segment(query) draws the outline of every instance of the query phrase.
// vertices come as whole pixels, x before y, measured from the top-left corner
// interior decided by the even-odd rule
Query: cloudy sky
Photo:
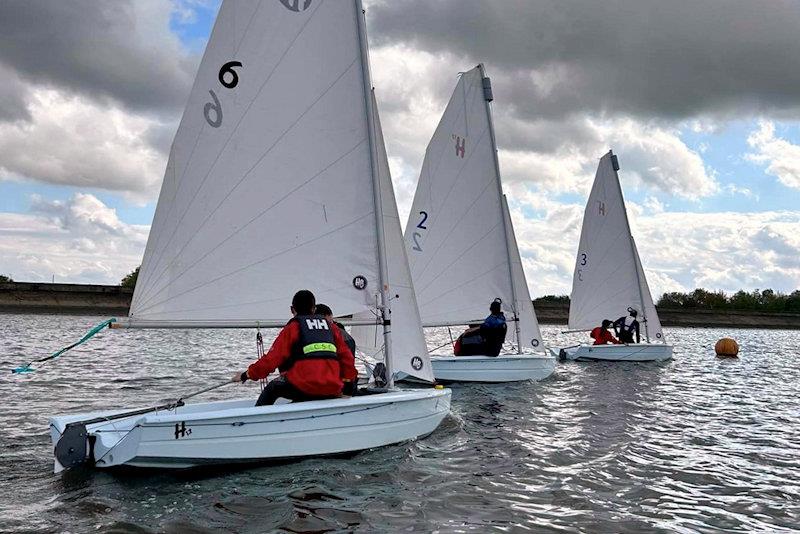
[[[502,171],[532,295],[568,293],[584,204],[599,157],[610,148],[617,152],[633,230],[654,294],[700,287],[730,291],[770,287],[787,292],[800,287],[800,4],[795,0],[582,0],[372,0],[367,3],[372,69],[402,217],[408,213],[425,147],[455,84],[457,73],[484,61],[494,87],[494,111]],[[0,238],[0,274],[11,274],[15,280],[114,283],[140,263],[170,146],[219,3],[214,0],[130,0],[100,1],[4,0],[0,3]]]

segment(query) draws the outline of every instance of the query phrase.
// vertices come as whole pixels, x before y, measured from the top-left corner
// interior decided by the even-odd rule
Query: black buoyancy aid
[[[627,315],[619,318],[616,322],[620,331],[623,332],[632,333],[637,330],[639,325],[638,320],[634,319],[630,325],[626,324]]]
[[[353,337],[346,331],[345,327],[341,323],[335,322],[346,344],[351,351],[351,352],[355,357],[356,349],[356,343]]]
[[[281,371],[288,370],[296,361],[312,359],[338,359],[337,350],[331,326],[322,315],[297,315],[291,321],[297,322],[299,329],[299,336],[292,348],[291,355],[282,367]]]

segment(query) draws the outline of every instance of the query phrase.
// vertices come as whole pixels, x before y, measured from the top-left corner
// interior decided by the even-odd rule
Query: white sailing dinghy
[[[553,372],[556,361],[548,355],[523,353],[523,349],[545,352],[526,281],[506,199],[503,194],[490,106],[492,99],[491,85],[482,64],[461,75],[437,128],[427,148],[410,216],[404,233],[414,284],[424,327],[474,324],[482,322],[492,301],[500,297],[516,348],[513,352],[492,356],[475,356],[431,355],[435,378],[441,381],[505,382],[545,378]]]
[[[287,321],[288,304],[295,290],[307,287],[341,314],[369,312],[379,315],[388,368],[432,382],[433,378],[410,275],[368,67],[364,18],[360,0],[340,1],[225,1],[222,5],[173,145],[129,316],[118,324],[128,328],[171,328],[280,327]],[[129,466],[184,468],[207,463],[236,463],[359,451],[422,437],[434,431],[449,411],[451,392],[445,389],[395,390],[391,384],[386,392],[356,397],[256,407],[254,398],[143,409],[137,412],[118,410],[52,417],[50,421],[57,469],[91,461],[98,467]]]
[[[604,319],[613,321],[626,314],[629,306],[639,311],[640,332],[645,339],[645,343],[610,345],[593,345],[587,344],[561,349],[558,354],[562,358],[573,360],[652,361],[667,360],[672,357],[673,347],[666,342],[630,228],[618,175],[619,166],[616,156],[610,151],[600,159],[594,183],[586,206],[573,279],[568,326],[570,331],[589,331],[599,326]],[[661,342],[651,344],[651,339]]]

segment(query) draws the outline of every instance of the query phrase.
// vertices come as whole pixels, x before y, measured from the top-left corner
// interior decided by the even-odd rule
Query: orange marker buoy
[[[737,343],[734,339],[730,338],[722,338],[716,342],[715,347],[715,351],[717,356],[724,357],[738,357],[739,347]]]

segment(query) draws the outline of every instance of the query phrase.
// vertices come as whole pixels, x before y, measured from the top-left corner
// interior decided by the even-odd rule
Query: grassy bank
[[[71,284],[29,283],[0,283],[0,312],[109,315],[118,316],[127,316],[133,291],[129,288],[118,286]],[[659,307],[659,315],[664,326],[748,328],[788,329],[800,329],[800,314],[728,310],[683,309]],[[538,318],[542,324],[566,324],[568,320],[569,304],[562,302],[534,301]]]
[[[751,311],[685,309],[658,307],[659,318],[664,326],[707,327],[785,329],[800,329],[800,314],[790,313],[778,313]],[[537,317],[542,324],[560,324],[564,325],[568,322],[569,305],[565,303],[539,302],[534,301]]]

